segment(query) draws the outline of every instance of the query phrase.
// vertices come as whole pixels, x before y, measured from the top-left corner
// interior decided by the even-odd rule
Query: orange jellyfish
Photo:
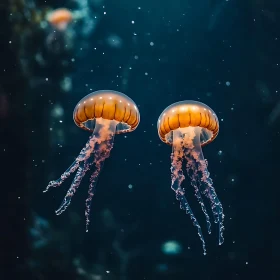
[[[205,242],[201,228],[185,196],[185,191],[181,186],[182,182],[185,178],[182,171],[183,161],[185,159],[187,173],[195,190],[195,194],[206,218],[208,233],[211,234],[211,226],[210,219],[203,201],[202,194],[209,200],[214,218],[214,222],[219,224],[219,246],[224,242],[223,233],[224,228],[223,223],[224,215],[222,205],[217,196],[209,173],[207,169],[208,164],[203,155],[201,147],[213,141],[217,136],[219,129],[219,124],[217,116],[211,108],[200,102],[187,100],[175,103],[166,108],[161,114],[158,120],[158,133],[161,140],[167,144],[172,145],[171,164],[172,181],[171,188],[176,192],[176,199],[180,201],[180,207],[186,211],[190,216],[194,224],[198,229],[198,234],[202,242],[204,254],[206,254]]]
[[[47,18],[48,22],[54,27],[59,30],[65,30],[70,22],[73,20],[73,16],[71,11],[65,8],[59,8],[49,13],[49,14]]]
[[[85,217],[86,215],[86,231],[88,231],[90,210],[91,201],[95,191],[97,180],[105,159],[109,157],[113,145],[114,135],[134,131],[138,125],[140,120],[139,111],[134,101],[124,94],[115,91],[105,90],[101,90],[90,94],[81,99],[74,109],[73,116],[75,124],[83,129],[93,132],[85,146],[72,164],[61,176],[58,180],[51,181],[44,192],[48,191],[49,187],[56,187],[61,185],[65,179],[69,177],[71,173],[77,171],[73,181],[61,205],[55,213],[58,215],[65,211],[69,205],[72,197],[77,190],[86,172],[90,169],[94,163],[95,169],[90,178],[90,182],[86,204]]]

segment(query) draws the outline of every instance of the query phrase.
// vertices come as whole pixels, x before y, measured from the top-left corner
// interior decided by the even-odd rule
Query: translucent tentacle
[[[69,168],[61,175],[59,179],[51,181],[49,183],[45,190],[42,192],[47,192],[50,187],[57,187],[61,185],[69,176],[77,170],[80,164],[80,162],[87,160],[92,152],[93,151],[96,140],[95,136],[93,135],[89,137],[89,139],[84,148],[83,148],[78,156]]]
[[[185,177],[184,176],[182,170],[182,164],[183,150],[182,141],[178,138],[175,142],[173,139],[173,154],[172,152],[171,157],[172,165],[171,163],[172,181],[171,188],[175,191],[176,195],[176,199],[180,201],[180,208],[185,210],[187,214],[189,214],[191,218],[193,221],[193,225],[197,227],[198,233],[199,236],[202,243],[204,255],[206,255],[206,250],[205,241],[202,232],[201,227],[198,222],[184,194],[185,194],[184,190],[181,188],[181,184]]]
[[[187,214],[189,214],[191,218],[193,221],[193,225],[197,227],[198,233],[199,236],[202,242],[203,250],[204,255],[206,255],[206,250],[205,241],[202,232],[201,227],[198,222],[184,194],[184,190],[180,188],[176,191],[176,197],[180,202],[180,207],[185,210]]]
[[[189,155],[188,160],[193,162],[194,166],[192,167],[196,170],[195,174],[196,180],[198,184],[200,192],[208,199],[209,199],[212,212],[214,220],[214,223],[219,223],[219,217],[217,209],[217,207],[208,188],[208,184],[205,184],[205,182],[203,182],[203,177],[202,173],[201,168],[199,165],[199,162],[198,157],[200,157],[198,152],[194,150],[192,150]],[[205,159],[205,163],[207,167],[207,162]],[[212,180],[210,179],[211,180],[211,184],[213,184]]]
[[[208,233],[211,234],[211,225],[210,218],[208,214],[203,200],[198,186],[197,179],[197,171],[195,167],[195,162],[189,158],[188,153],[190,152],[187,150],[185,150],[185,157],[187,161],[187,171],[188,175],[191,180],[191,184],[194,188],[195,190],[195,194],[197,198],[203,212],[205,216],[206,220]]]
[[[76,159],[69,168],[62,174],[60,178],[56,180],[50,181],[46,188],[43,192],[46,192],[50,189],[48,188],[60,186],[70,175],[76,171],[79,166],[79,161],[78,163]]]
[[[224,242],[223,233],[224,228],[223,225],[223,221],[224,217],[223,210],[222,206],[217,196],[214,188],[213,183],[210,177],[210,174],[207,169],[207,160],[205,160],[202,152],[200,140],[201,128],[197,127],[188,129],[185,132],[184,142],[184,146],[187,151],[186,158],[188,162],[193,163],[193,169],[196,171],[194,175],[199,185],[199,189],[210,201],[212,211],[214,218],[214,222],[219,224],[219,246]]]
[[[198,166],[198,170],[202,172],[201,181],[201,187],[205,189],[204,190],[203,193],[208,197],[211,202],[211,207],[214,215],[219,225],[219,245],[221,245],[224,241],[223,233],[224,229],[223,223],[224,219],[223,208],[221,203],[219,199],[213,186],[213,182],[211,178],[210,179],[210,174],[208,170],[207,169],[207,161],[202,158],[203,159],[197,159]]]
[[[51,187],[55,187],[61,185],[64,180],[77,170],[77,172],[71,185],[71,186],[67,192],[62,203],[56,212],[57,215],[59,215],[66,210],[71,202],[72,197],[75,193],[80,185],[83,178],[92,165],[95,164],[96,169],[90,179],[89,196],[86,202],[86,218],[87,226],[88,228],[89,221],[90,203],[94,194],[95,185],[103,163],[107,157],[108,157],[113,146],[113,140],[116,129],[118,122],[114,120],[109,120],[101,118],[96,118],[95,123],[94,130],[92,135],[74,162],[62,175],[58,180],[50,182],[45,192]]]
[[[56,214],[59,215],[66,210],[69,205],[71,201],[72,196],[74,195],[80,185],[81,182],[86,173],[90,168],[93,163],[91,162],[90,164],[88,160],[86,160],[83,165],[79,167],[77,172],[71,185],[61,205],[57,211],[56,209]]]
[[[108,158],[109,157],[111,149],[113,148],[113,134],[109,139],[100,144],[99,148],[95,150],[94,155],[95,170],[91,176],[90,179],[90,183],[88,191],[88,197],[86,200],[86,207],[85,211],[86,223],[86,232],[88,232],[88,229],[90,221],[90,214],[91,202],[93,197],[95,193],[95,190],[98,178],[104,163],[107,157]]]
[[[204,196],[209,199],[215,223],[219,223],[219,217],[217,209],[217,207],[213,198],[211,192],[209,192],[208,183],[205,183],[203,179],[204,176],[202,170],[201,171],[200,161],[198,158],[198,153],[193,151],[192,156],[194,159],[196,165],[197,175],[197,180],[199,183],[199,187]],[[208,161],[204,160],[205,164],[205,166],[207,166],[207,162]],[[211,181],[211,187],[213,183],[211,179],[211,178],[209,178]],[[207,169],[208,175],[209,176],[210,174]]]

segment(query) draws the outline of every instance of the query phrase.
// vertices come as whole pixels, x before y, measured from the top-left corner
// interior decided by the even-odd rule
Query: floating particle
[[[54,105],[51,111],[51,116],[54,118],[61,118],[64,114],[64,110],[62,106],[58,104]]]
[[[226,82],[226,86],[230,86],[231,83],[228,81]]]
[[[69,92],[72,88],[72,79],[69,77],[64,77],[62,81],[60,82],[60,86],[63,91],[65,92]]]
[[[107,40],[106,40],[109,46],[114,48],[118,48],[122,47],[123,42],[122,41],[122,40],[118,35],[112,34],[108,36]]]
[[[175,255],[181,253],[182,249],[181,245],[176,241],[170,240],[172,241],[168,241],[163,244],[161,248],[163,253],[169,255]]]
[[[156,266],[156,270],[159,272],[164,272],[168,271],[168,265],[166,264],[159,264]]]

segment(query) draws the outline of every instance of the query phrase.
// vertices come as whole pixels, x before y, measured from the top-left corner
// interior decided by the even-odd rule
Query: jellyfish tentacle
[[[193,221],[193,225],[197,227],[198,233],[199,236],[202,243],[203,250],[203,254],[206,255],[206,247],[205,242],[200,224],[198,222],[189,204],[184,194],[185,194],[184,190],[180,188],[176,191],[176,199],[180,201],[180,205],[181,209],[185,210],[187,214],[189,214],[191,218]]]
[[[224,242],[223,233],[224,228],[223,223],[224,215],[222,205],[218,198],[213,185],[212,179],[210,178],[210,174],[207,168],[208,162],[204,158],[201,147],[200,139],[201,131],[201,127],[195,127],[195,128],[187,130],[184,139],[184,147],[189,149],[189,160],[193,160],[196,165],[195,169],[198,170],[196,175],[200,190],[209,200],[211,205],[212,212],[214,217],[214,222],[219,224],[219,246]]]
[[[195,161],[190,157],[192,151],[195,147],[195,143],[197,140],[197,134],[194,129],[185,129],[183,134],[182,132],[183,142],[183,144],[184,156],[187,162],[187,167],[186,167],[188,175],[191,180],[191,185],[194,187],[196,196],[206,219],[207,228],[209,235],[211,232],[211,224],[210,219],[203,201],[200,190],[197,178],[197,170],[195,165]]]
[[[72,197],[75,193],[80,185],[81,182],[86,173],[95,162],[97,169],[97,175],[92,179],[97,179],[101,169],[97,166],[108,157],[113,146],[113,140],[116,128],[117,122],[118,121],[114,121],[99,119],[96,123],[94,132],[93,133],[86,145],[79,155],[76,160],[78,164],[78,170],[70,187],[66,194],[62,203],[56,212],[57,215],[59,215],[66,210],[71,202]],[[89,192],[90,196],[93,197],[92,191]],[[90,187],[91,191],[93,188]],[[92,183],[94,180],[91,180]]]
[[[67,192],[62,203],[58,209],[56,210],[56,214],[59,215],[66,210],[69,205],[71,202],[72,197],[75,193],[80,185],[81,182],[86,173],[90,168],[92,164],[87,160],[86,160],[83,165],[79,167],[77,172],[71,185],[71,186]]]
[[[196,162],[197,166],[197,170],[202,174],[200,175],[197,174],[197,176],[199,183],[200,188],[202,193],[209,199],[215,223],[219,223],[219,216],[217,208],[217,206],[211,192],[210,193],[210,188],[213,184],[213,182],[211,178],[210,177],[209,178],[210,174],[208,171],[208,170],[203,171],[202,169],[202,165],[205,165],[205,169],[206,167],[208,165],[201,160],[200,160],[195,157]],[[198,153],[194,154],[197,155],[197,154]],[[209,177],[208,178],[208,179],[205,178]]]
[[[88,141],[78,156],[68,169],[61,175],[59,179],[51,181],[49,183],[45,190],[42,192],[46,192],[48,191],[50,187],[57,187],[61,185],[69,176],[77,170],[80,165],[80,162],[87,160],[90,156],[94,148],[96,141],[96,137],[93,135],[91,135]]]
[[[213,186],[213,182],[211,178],[210,179],[210,174],[207,168],[207,163],[203,158],[197,161],[198,165],[198,170],[200,170],[202,174],[201,181],[201,185],[205,185],[205,192],[204,192],[208,197],[213,207],[211,207],[214,215],[215,217],[216,215],[219,226],[219,245],[223,244],[224,240],[223,233],[224,229],[223,220],[224,222],[224,217],[223,208],[221,203],[219,199]]]
[[[96,184],[101,170],[104,163],[104,160],[102,163],[96,164],[96,169],[92,175],[91,175],[89,188],[88,191],[88,197],[86,200],[86,207],[85,211],[86,223],[86,232],[88,232],[88,229],[90,221],[90,212],[92,199],[95,193],[96,188]]]
[[[209,234],[211,234],[211,225],[210,218],[209,216],[199,189],[199,187],[196,179],[197,175],[197,171],[195,167],[195,164],[193,160],[189,158],[189,150],[185,150],[185,158],[187,162],[187,167],[186,165],[187,173],[188,175],[191,180],[191,185],[194,187],[195,191],[195,195],[197,198],[202,210],[204,214],[206,219],[207,229]]]
[[[79,161],[78,163],[76,159],[67,170],[61,175],[59,179],[50,181],[45,190],[43,191],[44,193],[48,191],[50,189],[48,188],[60,186],[64,181],[66,179],[73,173],[77,170],[79,166]]]
[[[110,135],[107,140],[100,144],[101,149],[96,149],[94,152],[94,156],[95,170],[91,176],[90,179],[90,183],[88,191],[88,197],[86,200],[86,207],[85,211],[86,223],[86,232],[88,232],[88,229],[90,221],[90,214],[91,202],[93,197],[95,193],[96,186],[98,179],[100,173],[105,161],[110,155],[110,153],[113,147],[113,135]]]
[[[186,211],[186,213],[190,215],[191,219],[192,221],[193,219],[193,225],[197,227],[199,237],[202,243],[204,256],[205,254],[206,256],[206,247],[204,238],[202,232],[201,227],[196,218],[185,196],[185,191],[181,188],[181,184],[185,177],[184,176],[182,171],[182,167],[183,149],[182,141],[177,139],[174,141],[173,139],[173,151],[171,155],[171,173],[172,181],[171,188],[175,191],[176,195],[176,199],[180,201],[180,208]]]
[[[190,150],[189,159],[194,161],[197,167],[196,168],[201,174],[196,173],[197,180],[199,183],[199,187],[202,193],[209,199],[212,211],[214,218],[214,222],[219,224],[219,246],[224,242],[223,233],[224,229],[223,222],[224,218],[223,209],[221,202],[220,202],[213,186],[213,182],[211,178],[210,179],[210,174],[207,168],[207,162],[204,158],[200,145],[194,145],[194,147]]]

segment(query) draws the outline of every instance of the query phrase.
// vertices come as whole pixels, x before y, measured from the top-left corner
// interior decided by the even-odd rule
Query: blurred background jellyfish
[[[59,8],[49,13],[47,17],[47,21],[56,29],[60,30],[64,30],[67,28],[68,24],[72,22],[73,18],[72,12],[69,10],[65,8]]]
[[[65,48],[71,48],[73,44],[73,39],[74,33],[70,25],[73,21],[74,17],[74,13],[73,13],[68,9],[64,8],[60,8],[49,12],[46,17],[47,22],[49,27],[47,32],[48,34],[46,38],[46,44],[47,48],[50,52],[57,53],[63,52]]]
[[[77,170],[75,177],[60,207],[56,212],[57,215],[61,214],[69,206],[72,197],[78,188],[85,174],[94,163],[95,165],[95,170],[90,178],[90,184],[88,192],[88,197],[86,201],[86,209],[85,213],[86,219],[86,231],[88,231],[90,208],[91,201],[94,194],[97,180],[105,159],[109,157],[113,144],[114,135],[134,131],[138,125],[140,120],[139,111],[134,101],[124,94],[115,91],[101,90],[89,94],[79,101],[74,110],[73,116],[75,124],[83,129],[93,132],[85,146],[81,151],[79,155],[73,163],[61,176],[58,180],[49,182],[45,192],[51,187],[56,187],[62,184],[62,182]]]
[[[211,223],[201,195],[202,193],[210,202],[214,218],[214,222],[219,224],[219,245],[223,244],[223,221],[224,217],[222,205],[219,200],[216,193],[209,173],[207,169],[207,160],[204,158],[201,147],[213,141],[217,136],[219,129],[219,123],[216,115],[212,109],[203,103],[188,100],[175,103],[166,108],[161,114],[158,121],[158,133],[161,140],[167,144],[172,145],[171,164],[172,179],[171,188],[175,191],[177,200],[179,200],[181,209],[184,209],[190,216],[198,230],[198,234],[202,242],[204,254],[206,254],[206,250],[205,243],[201,228],[185,196],[185,191],[181,186],[182,182],[185,178],[182,169],[183,160],[186,159],[186,165],[187,173],[195,190],[195,194],[206,218],[208,233],[211,234]]]

